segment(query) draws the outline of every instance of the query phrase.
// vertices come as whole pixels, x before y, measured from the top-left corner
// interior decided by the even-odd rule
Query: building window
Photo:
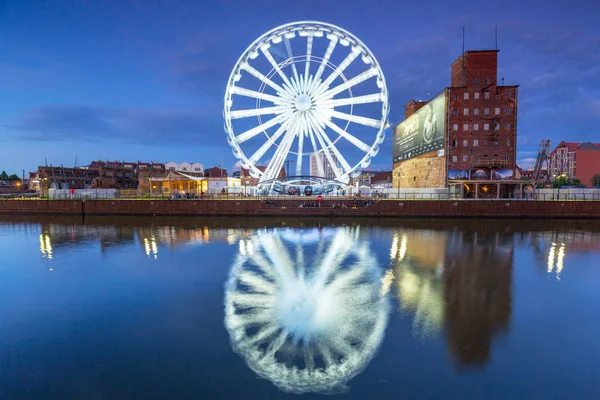
[[[458,94],[456,93],[453,94],[453,99],[456,100],[458,100]]]
[[[500,124],[496,123],[495,122],[494,130],[498,131],[499,129],[500,131]]]
[[[455,147],[456,147],[458,142],[456,141],[458,140],[453,140],[452,142],[452,146]]]
[[[490,83],[490,79],[489,78],[485,78],[485,83],[486,85]]]
[[[464,100],[468,100],[469,98],[469,94],[470,93],[466,92],[464,94]]]
[[[477,99],[475,100],[479,99],[479,92],[475,92],[474,95],[474,99]]]
[[[498,107],[496,108],[495,109],[495,115],[500,115],[500,108]]]
[[[480,109],[476,108],[474,110],[474,115],[477,115],[475,116],[479,115],[479,110]]]
[[[505,94],[506,99],[510,99],[511,97],[511,91],[506,91]]]
[[[467,124],[463,124],[463,131],[468,131],[469,129],[469,125]]]
[[[462,161],[464,162],[468,162],[468,155],[463,155],[462,157]]]
[[[474,165],[478,165],[479,161],[479,157],[480,156],[476,155],[474,157]]]
[[[477,85],[479,81],[478,78],[474,78],[474,84]]]
[[[494,140],[494,145],[498,146],[499,144],[499,140]]]
[[[505,129],[508,130],[512,129],[511,128],[511,124],[509,123],[505,125]]]
[[[456,163],[458,160],[457,156],[455,155],[453,155],[452,158],[452,162]]]
[[[187,167],[182,167],[183,172],[184,171],[187,171]]]
[[[175,167],[169,167],[169,170],[174,171],[175,169]]]
[[[489,108],[484,108],[484,115],[489,115]]]
[[[199,172],[200,171],[202,170],[198,167],[195,167],[195,171]]]
[[[505,155],[504,157],[504,161],[507,162],[509,161],[509,155]]]
[[[473,131],[478,131],[479,129],[479,124],[474,124],[473,129],[475,130]]]
[[[464,139],[466,140],[463,140],[463,147],[468,147],[468,140]]]
[[[469,110],[468,108],[464,108],[463,113],[463,115],[468,116],[469,114]]]
[[[479,142],[476,138],[474,141],[473,139],[473,146],[476,147],[477,147]]]
[[[506,142],[506,146],[510,146],[510,139],[506,139],[505,144]]]
[[[495,97],[497,101],[500,97],[499,92],[496,92]]]
[[[484,131],[489,131],[489,124],[487,123],[485,124],[484,125]]]
[[[511,114],[511,110],[510,108],[506,108],[505,113],[507,114],[505,115],[509,115]]]
[[[458,124],[453,124],[453,131],[458,131]]]
[[[455,109],[452,110],[452,115],[455,116],[457,116],[457,110]]]
[[[484,91],[484,98],[486,99],[490,99],[490,93],[486,91],[485,93]]]
[[[490,141],[488,140],[484,140],[484,146],[489,146],[490,145]]]

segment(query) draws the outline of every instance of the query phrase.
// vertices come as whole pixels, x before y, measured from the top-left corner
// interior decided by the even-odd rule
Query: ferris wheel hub
[[[311,97],[305,94],[301,94],[296,97],[295,102],[295,108],[299,111],[301,112],[306,111],[310,109],[312,105],[312,101]]]

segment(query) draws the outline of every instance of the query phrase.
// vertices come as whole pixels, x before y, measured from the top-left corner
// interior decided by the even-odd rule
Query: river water
[[[486,220],[363,220],[52,217],[4,217],[0,217],[0,399],[231,399],[320,398],[331,394],[350,399],[550,399],[600,399],[600,223],[580,221]]]

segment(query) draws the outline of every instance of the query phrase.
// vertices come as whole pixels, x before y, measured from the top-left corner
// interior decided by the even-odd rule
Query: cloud
[[[199,109],[165,110],[139,109],[117,109],[102,107],[59,105],[47,105],[32,109],[14,123],[6,126],[21,140],[48,141],[70,141],[75,140],[89,142],[115,141],[151,145],[172,145],[192,143],[210,144],[212,146],[227,145],[224,135],[222,140],[214,140],[222,131],[221,110],[215,106],[206,106]]]
[[[535,164],[536,158],[524,158],[522,159],[518,159],[517,161],[517,165],[523,169],[525,170],[529,170]]]

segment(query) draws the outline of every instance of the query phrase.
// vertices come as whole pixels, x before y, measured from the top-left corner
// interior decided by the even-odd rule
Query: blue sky
[[[33,170],[47,158],[49,164],[72,166],[77,155],[81,164],[96,159],[178,161],[198,161],[209,167],[220,163],[230,170],[236,163],[223,132],[222,108],[226,81],[238,57],[254,39],[275,26],[298,20],[319,20],[339,25],[361,38],[382,65],[390,95],[392,125],[402,120],[404,104],[413,98],[422,100],[440,92],[450,81],[449,65],[460,55],[462,26],[466,27],[466,49],[494,48],[494,25],[499,28],[499,78],[504,77],[506,84],[520,84],[520,107],[518,117],[518,158],[525,168],[535,154],[540,138],[547,137],[556,145],[560,140],[600,142],[600,2],[575,0],[550,6],[548,1],[479,2],[475,1],[427,2],[328,0],[267,1],[65,0],[1,0],[0,7],[0,168],[15,173]],[[390,130],[370,169],[391,168],[392,155]]]

